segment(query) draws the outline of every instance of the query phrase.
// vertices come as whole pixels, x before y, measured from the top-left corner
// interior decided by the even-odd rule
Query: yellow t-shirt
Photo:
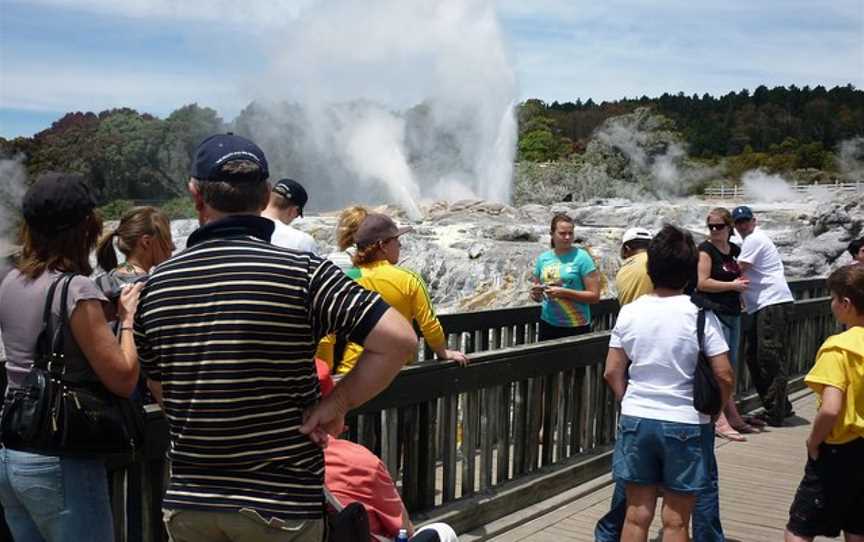
[[[822,392],[825,386],[832,386],[844,392],[844,404],[836,423],[826,440],[827,444],[843,444],[864,436],[864,327],[856,326],[842,333],[828,338],[819,349],[814,366],[805,378],[805,383],[820,395],[820,407]]]
[[[643,251],[625,260],[622,264],[616,276],[616,285],[619,303],[622,307],[643,295],[653,291],[653,284],[647,273],[647,251]]]
[[[433,350],[445,344],[444,332],[433,310],[426,286],[421,277],[412,271],[393,265],[384,260],[359,266],[360,277],[356,279],[358,283],[370,290],[377,292],[393,308],[409,321],[416,321],[426,342]],[[361,345],[349,342],[346,346],[342,361],[337,369],[337,374],[346,374],[354,367],[363,350]],[[333,361],[333,347],[336,337],[328,336],[320,342],[316,356],[326,362],[332,369]],[[414,359],[405,360],[407,364]]]

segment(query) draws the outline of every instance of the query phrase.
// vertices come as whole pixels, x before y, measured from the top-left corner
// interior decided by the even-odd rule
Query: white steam
[[[841,142],[839,146],[838,158],[838,163],[843,174],[855,181],[860,181],[864,180],[864,137],[858,137]]]
[[[327,0],[301,11],[294,25],[277,37],[275,71],[265,84],[255,117],[241,127],[265,149],[275,175],[293,176],[308,187],[312,208],[334,209],[352,201],[375,203],[386,201],[400,205],[413,219],[419,217],[418,201],[425,198],[455,199],[470,196],[508,203],[511,193],[512,166],[517,134],[514,108],[517,92],[514,72],[504,43],[493,0],[379,0],[375,2]]]
[[[616,190],[621,189],[621,194],[631,196],[634,191],[644,192],[663,199],[683,196],[689,194],[692,188],[718,174],[718,169],[690,161],[682,138],[673,128],[669,120],[644,108],[638,108],[634,113],[608,119],[594,134],[594,138],[601,146],[589,144],[588,154],[600,153],[605,156],[607,164],[618,164],[617,170],[607,171],[614,181],[628,180],[631,186],[620,186],[616,182]],[[619,156],[624,158],[623,163]]]
[[[760,202],[775,202],[782,201],[787,202],[801,199],[799,195],[793,190],[791,186],[781,175],[775,174],[769,174],[762,170],[749,170],[742,177],[742,184],[745,195],[749,200]]]
[[[23,165],[24,157],[18,156],[12,159],[0,159],[0,257],[4,257],[12,251],[13,243],[12,236],[14,232],[12,231],[17,222],[22,200],[27,188],[27,174]]]

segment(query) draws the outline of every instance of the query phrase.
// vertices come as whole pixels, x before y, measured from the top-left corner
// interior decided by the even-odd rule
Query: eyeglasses
[[[727,223],[708,223],[707,226],[711,231],[720,231],[726,228],[727,227]]]

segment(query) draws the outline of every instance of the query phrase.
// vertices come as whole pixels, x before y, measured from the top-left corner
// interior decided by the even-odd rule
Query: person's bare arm
[[[101,302],[97,300],[83,300],[78,302],[69,319],[69,324],[74,338],[93,370],[108,390],[120,396],[127,397],[133,393],[139,377],[139,369],[138,358],[132,330],[134,313],[143,284],[138,284],[125,288],[119,302],[118,318],[121,325],[119,345],[116,337],[111,331],[105,318]]]
[[[734,375],[728,355],[728,351],[724,353],[707,357],[709,364],[721,390],[721,404],[725,405],[728,401],[734,389]]]
[[[558,286],[551,286],[546,289],[546,295],[551,298],[565,298],[584,303],[593,304],[599,302],[600,296],[600,274],[596,270],[582,277],[585,288],[584,290],[575,290]]]
[[[698,280],[697,289],[704,292],[715,292],[734,291],[741,292],[745,290],[749,284],[749,280],[739,277],[732,281],[721,281],[710,278],[711,268],[711,257],[705,252],[700,252],[698,266]]]
[[[627,388],[627,369],[629,360],[624,350],[620,348],[610,347],[607,354],[604,372],[604,378],[614,393],[616,400],[620,402],[622,400]]]
[[[301,433],[308,434],[318,445],[326,442],[326,433],[335,436],[343,432],[345,415],[352,409],[358,407],[384,390],[390,384],[404,364],[417,350],[417,338],[412,326],[394,308],[388,308],[369,333],[363,345],[364,349],[356,365],[335,387],[332,393],[304,413],[304,422],[300,429]]]
[[[842,410],[845,397],[844,391],[834,387],[826,385],[823,389],[820,407],[812,424],[810,434],[806,441],[806,445],[809,456],[814,460],[818,459],[819,453],[819,446],[827,438],[835,424]]]
[[[738,263],[743,273],[746,273],[752,268],[752,264],[748,262],[739,260]]]

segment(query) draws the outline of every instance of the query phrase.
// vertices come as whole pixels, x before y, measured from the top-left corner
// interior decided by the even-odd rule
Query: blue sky
[[[822,3],[798,0],[777,0],[709,2],[669,0],[614,0],[587,2],[576,0],[460,0],[497,11],[505,50],[515,73],[518,98],[537,97],[546,100],[609,99],[674,92],[718,94],[765,85],[841,85],[849,83],[864,89],[864,0],[834,0]],[[327,12],[334,0],[111,0],[0,0],[0,137],[27,136],[45,128],[65,112],[127,106],[162,117],[191,101],[216,108],[229,121],[250,101],[262,95],[291,97],[291,80],[272,78],[280,60],[292,52],[280,50],[285,38],[303,30],[309,11]],[[364,22],[336,19],[315,38],[325,48],[348,25]],[[391,81],[389,93],[397,103],[400,85]],[[394,63],[404,51],[393,46]]]

